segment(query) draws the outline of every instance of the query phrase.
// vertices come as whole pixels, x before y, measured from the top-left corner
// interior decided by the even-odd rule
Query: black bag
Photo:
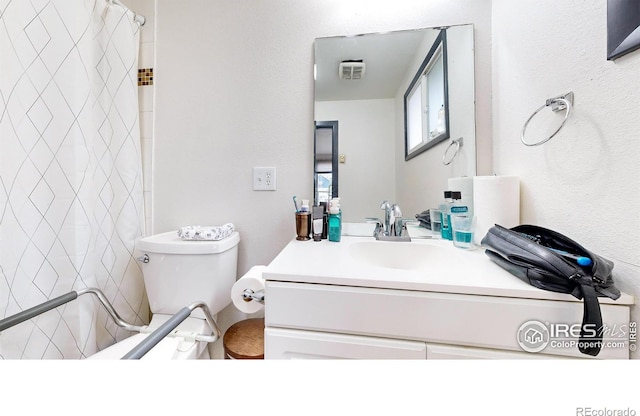
[[[418,220],[419,224],[425,228],[431,229],[431,223],[430,212],[429,210],[425,210],[420,213],[415,215],[415,218]]]
[[[578,345],[580,352],[596,357],[601,350],[603,326],[598,296],[605,296],[615,300],[620,297],[620,292],[614,285],[612,274],[614,263],[586,249],[574,241],[557,232],[533,225],[522,225],[509,229],[496,224],[485,235],[481,243],[490,259],[517,277],[535,287],[546,290],[562,293],[569,293],[579,299],[583,299],[583,321]]]

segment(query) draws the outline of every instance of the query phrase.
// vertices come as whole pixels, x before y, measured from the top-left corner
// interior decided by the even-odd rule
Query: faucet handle
[[[411,218],[398,218],[396,222],[400,229],[406,229],[407,227],[407,223],[416,223],[416,220]]]
[[[374,237],[378,235],[380,231],[380,230],[384,228],[384,224],[383,223],[380,219],[371,217],[367,217],[366,219],[365,217],[365,222],[371,224],[376,224],[373,234]]]

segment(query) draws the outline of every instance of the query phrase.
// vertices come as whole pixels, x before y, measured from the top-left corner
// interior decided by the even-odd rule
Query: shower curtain
[[[0,0],[0,319],[65,293],[87,287],[96,287],[102,290],[122,318],[132,324],[141,325],[148,322],[148,307],[140,267],[134,257],[134,243],[144,228],[141,154],[138,117],[137,68],[139,29],[130,12],[105,0]],[[117,327],[94,296],[86,293],[73,301],[0,333],[0,359],[81,359],[131,334]]]

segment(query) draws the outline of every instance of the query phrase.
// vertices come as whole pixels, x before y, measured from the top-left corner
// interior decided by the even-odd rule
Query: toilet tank
[[[155,314],[174,314],[184,307],[199,301],[206,303],[212,314],[216,314],[231,302],[231,289],[236,280],[238,246],[240,239],[238,232],[234,232],[228,237],[218,241],[184,241],[174,231],[143,237],[137,241],[136,248],[139,256],[148,255],[148,263],[140,262],[151,312]],[[191,315],[198,317],[205,317],[198,308]]]

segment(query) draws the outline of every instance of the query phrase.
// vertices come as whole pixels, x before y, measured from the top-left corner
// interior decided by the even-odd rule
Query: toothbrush
[[[297,201],[297,197],[295,196],[293,196],[293,201],[295,209],[295,212],[299,212],[298,204]]]
[[[576,261],[577,264],[581,266],[589,266],[593,264],[592,260],[588,257],[576,255],[576,254],[569,253],[565,251],[548,247],[546,247],[553,251],[559,254],[567,259]]]
[[[543,246],[559,254],[569,260],[574,260],[578,265],[583,266],[590,266],[594,263],[589,257],[581,256],[567,252],[562,250],[556,249],[547,246]],[[533,236],[525,233],[519,232],[520,235],[531,240],[537,242],[535,243],[541,244],[541,240],[539,236]]]

